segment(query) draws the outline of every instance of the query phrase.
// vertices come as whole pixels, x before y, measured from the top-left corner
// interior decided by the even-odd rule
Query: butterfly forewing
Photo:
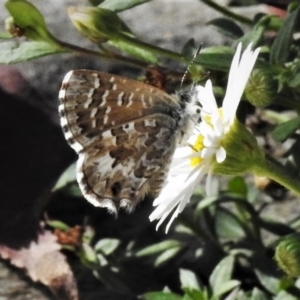
[[[118,76],[90,70],[76,70],[68,73],[64,79],[60,93],[60,108],[61,122],[66,138],[79,155],[77,166],[77,178],[84,196],[95,205],[107,207],[114,211],[120,206],[126,206],[130,209],[138,203],[149,189],[156,197],[161,190],[176,144],[178,124],[181,118],[182,110],[177,100],[160,90],[142,83]]]
[[[132,120],[136,120],[157,113],[166,113],[166,107],[177,114],[180,107],[177,101],[162,91],[144,84],[118,76],[105,73],[88,70],[76,70],[68,73],[64,79],[59,98],[61,102],[60,106],[61,124],[65,132],[72,131],[66,137],[78,153],[80,149],[88,146],[100,137],[102,132]]]

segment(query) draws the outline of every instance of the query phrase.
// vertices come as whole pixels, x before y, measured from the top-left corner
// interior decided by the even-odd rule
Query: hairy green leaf
[[[1,43],[0,60],[0,64],[9,64],[26,61],[37,58],[52,54],[68,52],[66,50],[45,42],[40,42],[36,41],[26,42],[19,44],[15,42],[10,41],[10,42]]]
[[[127,10],[138,5],[148,2],[152,0],[128,0],[124,1],[116,0],[106,0],[101,2],[99,6],[102,8],[108,9],[116,12],[120,12],[126,10]],[[94,1],[96,0],[92,0]]]
[[[296,117],[296,118],[280,124],[274,129],[272,133],[271,133],[273,138],[277,141],[283,142],[284,141],[294,134],[296,130],[298,130],[300,127],[300,117]]]
[[[217,266],[215,268],[209,279],[210,284],[212,288],[214,296],[215,295],[220,295],[219,290],[223,290],[222,286],[225,284],[229,281],[231,281],[231,278],[235,260],[233,256],[229,255],[221,260]]]
[[[106,255],[109,255],[115,251],[120,244],[120,240],[118,239],[109,238],[106,238],[102,239],[96,243],[95,247],[94,247],[96,252],[100,252]]]
[[[223,18],[217,18],[205,23],[208,25],[212,25],[216,27],[219,32],[231,38],[236,39],[241,38],[244,34],[242,29],[233,21],[229,19]]]
[[[146,256],[147,256],[159,253],[169,249],[176,248],[183,246],[184,245],[176,240],[167,240],[162,242],[161,242],[147,247],[137,252],[136,255],[137,257]]]
[[[288,57],[290,48],[292,43],[292,38],[294,31],[294,29],[299,17],[299,12],[300,8],[299,7],[295,10],[286,18],[282,27],[279,31],[277,36],[272,46],[270,56],[270,62],[274,64],[282,64],[286,62]]]

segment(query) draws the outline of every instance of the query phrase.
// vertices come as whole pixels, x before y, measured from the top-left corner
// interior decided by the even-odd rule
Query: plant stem
[[[178,53],[168,50],[155,46],[124,34],[120,34],[119,36],[118,34],[118,40],[115,41],[121,40],[130,44],[133,46],[140,48],[138,49],[143,49],[152,53],[153,54],[155,54],[168,58],[181,62],[185,63],[189,63],[191,59],[187,59],[182,55]],[[112,42],[114,41],[113,39]]]
[[[258,162],[253,168],[254,173],[258,176],[266,176],[284,186],[288,189],[297,194],[300,195],[300,178],[295,176],[292,175],[294,174],[289,173],[287,169],[282,165],[269,156],[266,155],[265,160],[259,160]]]
[[[250,19],[235,13],[222,6],[218,5],[215,1],[209,0],[199,0],[210,7],[211,7],[217,11],[228,17],[247,25],[252,25],[253,23]]]
[[[74,52],[76,53],[95,56],[102,59],[115,61],[123,63],[132,65],[139,68],[146,68],[149,64],[140,60],[134,59],[130,57],[126,57],[112,52],[106,53],[98,51],[96,51],[84,48],[71,44],[62,41],[58,41],[59,45],[63,48],[70,52]]]

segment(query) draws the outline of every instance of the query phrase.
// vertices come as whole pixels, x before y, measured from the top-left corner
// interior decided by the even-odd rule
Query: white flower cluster
[[[222,107],[218,108],[213,92],[212,84],[210,80],[207,81],[204,87],[199,85],[195,87],[195,94],[202,108],[201,117],[201,122],[196,125],[192,136],[189,138],[187,146],[177,148],[174,155],[166,184],[158,198],[156,198],[153,204],[156,208],[149,217],[151,221],[158,219],[157,229],[172,211],[173,214],[166,228],[167,233],[172,222],[184,208],[189,201],[195,188],[205,175],[207,175],[206,186],[206,193],[211,194],[211,181],[214,163],[222,163],[226,158],[226,150],[222,147],[221,142],[226,136],[235,120],[236,111],[246,85],[261,48],[251,51],[251,43],[241,55],[242,46],[240,42],[238,46],[231,65],[226,92],[223,102]]]

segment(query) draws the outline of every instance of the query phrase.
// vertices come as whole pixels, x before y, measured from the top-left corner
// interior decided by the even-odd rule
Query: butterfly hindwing
[[[168,170],[171,158],[175,149],[176,139],[174,132],[174,120],[153,115],[152,120],[146,120],[134,121],[119,127],[118,130],[111,130],[102,141],[102,143],[95,144],[84,152],[80,154],[80,158],[78,164],[78,181],[87,199],[95,205],[107,207],[114,211],[116,207],[124,206],[132,209],[144,196],[149,189],[156,197],[163,185],[165,174]],[[151,125],[155,123],[159,127],[154,131]],[[128,126],[125,131],[124,126]]]

